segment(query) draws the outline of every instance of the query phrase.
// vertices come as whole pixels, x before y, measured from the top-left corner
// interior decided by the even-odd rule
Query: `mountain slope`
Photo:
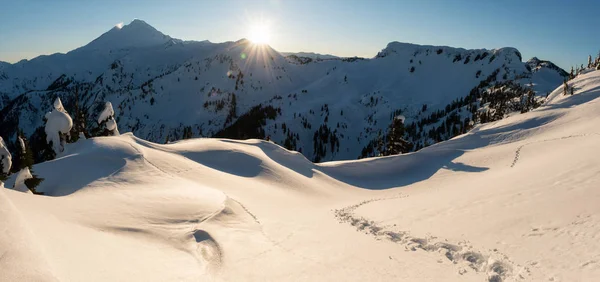
[[[155,144],[127,134],[115,137],[100,137],[69,144],[65,155],[53,161],[35,165],[34,170],[46,180],[38,187],[50,196],[38,196],[5,189],[0,189],[0,218],[9,219],[0,235],[0,254],[6,254],[0,262],[0,281],[34,277],[49,281],[105,281],[109,280],[150,281],[257,281],[274,280],[327,281],[338,279],[353,281],[373,280],[442,281],[592,281],[600,275],[598,233],[600,225],[600,208],[597,204],[600,163],[594,152],[598,150],[600,111],[600,71],[591,71],[568,82],[577,90],[574,96],[563,96],[561,86],[549,94],[546,104],[530,112],[478,126],[468,133],[409,154],[379,158],[313,164],[300,154],[261,140],[193,139],[165,145]]]
[[[191,132],[191,136],[217,136],[231,138],[269,138],[279,144],[302,153],[312,161],[342,160],[381,154],[373,144],[383,137],[394,118],[402,114],[411,132],[406,138],[413,144],[412,151],[467,131],[483,99],[476,96],[470,105],[463,102],[475,90],[483,92],[493,85],[514,82],[520,86],[530,87],[543,97],[549,88],[554,88],[562,82],[561,74],[556,70],[540,65],[541,71],[534,71],[523,63],[519,51],[511,47],[492,50],[467,50],[458,48],[429,46],[392,42],[373,59],[347,58],[320,60],[290,60],[268,46],[254,45],[247,40],[221,43],[199,42],[185,42],[165,36],[142,21],[136,20],[120,29],[114,28],[86,46],[66,54],[58,54],[12,65],[5,71],[8,83],[0,84],[0,93],[6,97],[6,105],[0,113],[0,135],[14,142],[15,134],[20,127],[31,139],[44,139],[34,133],[43,125],[42,116],[56,97],[61,97],[68,111],[74,113],[76,103],[86,113],[86,131],[94,131],[96,116],[107,100],[115,105],[120,132],[131,132],[145,139],[157,142],[182,139],[185,132]]]
[[[161,45],[171,41],[172,38],[163,34],[142,20],[136,19],[129,24],[122,27],[116,26],[110,30],[86,45],[73,51],[74,52],[81,52],[93,50],[99,50],[103,51],[112,50],[116,50],[131,47],[137,48]]]

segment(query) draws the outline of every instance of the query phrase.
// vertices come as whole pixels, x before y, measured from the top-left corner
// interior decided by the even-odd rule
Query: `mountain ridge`
[[[161,33],[143,21],[135,21],[121,29],[112,29],[98,38],[123,31],[140,30],[149,35],[139,47],[110,49],[114,45],[94,44],[108,49],[83,48],[76,52],[36,59],[0,71],[11,82],[0,85],[1,109],[0,134],[12,141],[19,127],[34,140],[36,129],[43,125],[41,117],[55,97],[60,97],[69,111],[75,108],[77,91],[87,116],[85,123],[86,131],[92,131],[96,126],[94,117],[107,100],[114,104],[121,133],[131,131],[142,138],[157,142],[182,139],[184,130],[193,136],[213,136],[224,133],[227,138],[268,138],[291,149],[300,151],[313,161],[351,159],[366,155],[378,154],[387,149],[369,147],[386,136],[389,124],[397,114],[406,116],[407,137],[415,150],[466,131],[468,123],[481,114],[474,110],[490,106],[464,104],[465,99],[476,87],[482,93],[493,84],[511,82],[531,88],[541,96],[561,83],[563,79],[557,71],[541,67],[548,72],[532,72],[523,61],[517,49],[511,48],[469,50],[444,46],[424,46],[407,43],[391,42],[374,58],[337,58],[319,61],[310,59],[291,60],[267,45],[255,45],[246,39],[221,43],[179,41]],[[456,129],[448,125],[450,116]]]

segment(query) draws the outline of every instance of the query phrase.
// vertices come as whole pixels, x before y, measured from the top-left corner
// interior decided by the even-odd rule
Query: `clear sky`
[[[40,55],[68,51],[84,45],[121,22],[128,23],[135,18],[142,19],[167,35],[186,40],[209,40],[213,42],[231,41],[250,37],[252,27],[262,23],[267,26],[270,38],[269,44],[278,51],[307,51],[345,56],[371,57],[392,41],[470,48],[482,48],[517,47],[526,59],[533,56],[553,61],[563,68],[569,68],[573,64],[587,63],[587,54],[597,55],[600,48],[600,0],[502,0],[370,0],[188,0],[157,1],[153,0],[51,0],[0,0],[0,60],[11,62]]]

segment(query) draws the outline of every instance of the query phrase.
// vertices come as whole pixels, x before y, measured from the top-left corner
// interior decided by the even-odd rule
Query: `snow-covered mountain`
[[[340,57],[328,54],[322,54],[311,52],[280,52],[280,54],[286,57],[291,56],[304,57],[316,60],[337,59],[341,58]]]
[[[160,32],[142,20],[136,19],[129,24],[124,26],[116,26],[110,30],[86,45],[73,51],[74,52],[88,52],[92,50],[105,51],[112,51],[129,48],[136,48],[151,47],[168,43],[169,42],[181,42],[180,40],[176,40]]]
[[[522,61],[520,53],[514,48],[470,50],[439,46],[425,46],[392,42],[373,58],[336,58],[321,60],[295,56],[284,56],[268,46],[255,45],[247,40],[221,43],[183,41],[166,36],[141,20],[135,20],[121,28],[115,27],[87,45],[66,54],[55,54],[1,67],[0,93],[3,108],[0,112],[0,136],[14,143],[16,132],[20,129],[33,140],[41,140],[42,119],[57,95],[71,114],[78,107],[85,118],[87,131],[92,131],[97,127],[96,118],[107,100],[114,105],[120,132],[132,131],[136,136],[155,142],[202,136],[214,136],[230,138],[267,138],[289,149],[297,150],[313,161],[349,159],[384,154],[387,149],[385,139],[393,120],[402,114],[407,131],[404,137],[412,143],[412,151],[467,131],[475,123],[501,118],[509,113],[493,108],[497,103],[488,97],[497,92],[519,102],[530,86],[542,97],[562,82],[563,71],[540,63],[534,68]],[[480,114],[484,109],[488,116]]]
[[[582,73],[567,84],[575,90],[574,95],[563,95],[562,86],[551,92],[545,104],[535,110],[476,126],[468,133],[412,153],[395,156],[314,164],[298,153],[263,140],[193,139],[163,145],[145,141],[130,134],[81,140],[67,145],[65,153],[55,160],[34,165],[33,170],[44,180],[38,188],[46,197],[0,188],[0,281],[478,281],[596,281],[600,274],[600,204],[600,161],[598,157],[600,134],[600,70]],[[13,188],[14,174],[4,186]],[[428,56],[423,56],[421,70],[427,66]]]

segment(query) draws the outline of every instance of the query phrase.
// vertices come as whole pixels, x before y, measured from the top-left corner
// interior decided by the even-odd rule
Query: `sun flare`
[[[268,26],[264,24],[259,24],[261,25],[255,25],[250,28],[249,35],[249,40],[256,44],[269,44],[270,38],[270,34]]]

